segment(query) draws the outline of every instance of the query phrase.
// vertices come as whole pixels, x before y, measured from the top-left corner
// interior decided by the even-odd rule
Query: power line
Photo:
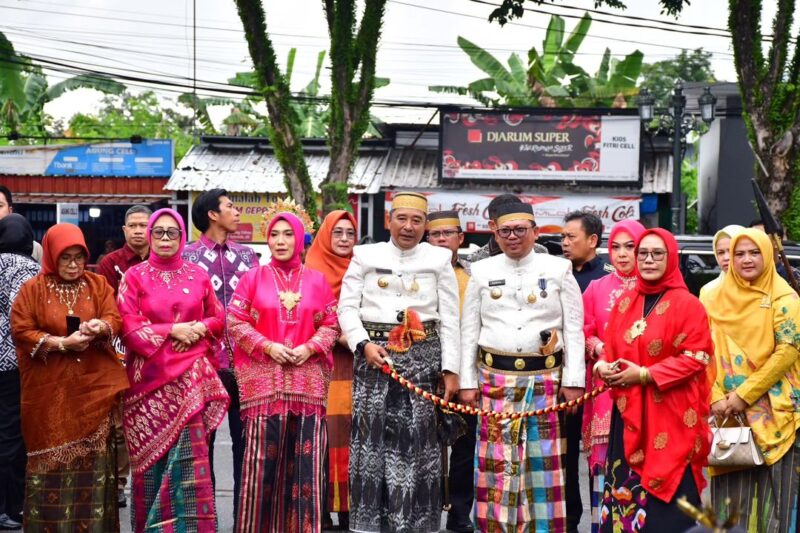
[[[680,50],[690,50],[685,47],[648,42],[591,34],[586,33],[587,37],[632,44]],[[420,9],[443,13],[476,19],[485,20],[484,17],[454,11],[408,3],[398,0],[387,0],[392,3]],[[507,24],[534,29],[546,30],[548,28],[544,27],[516,22],[510,22]],[[733,56],[733,54],[726,52],[710,51],[714,54],[719,55]]]

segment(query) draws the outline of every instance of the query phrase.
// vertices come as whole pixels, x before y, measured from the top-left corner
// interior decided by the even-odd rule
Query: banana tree
[[[516,52],[509,56],[507,67],[488,51],[462,37],[458,37],[458,44],[475,66],[488,75],[465,86],[429,86],[435,92],[469,96],[488,107],[506,106],[535,107],[608,107],[619,104],[620,99],[626,100],[637,93],[636,82],[641,70],[643,54],[637,50],[621,60],[611,59],[611,52],[607,48],[596,74],[592,76],[573,62],[591,26],[592,20],[590,15],[586,12],[569,35],[566,34],[564,19],[555,15],[551,17],[540,52],[533,46],[528,52],[527,66]]]
[[[109,76],[98,74],[84,74],[67,79],[50,86],[40,67],[36,65],[28,58],[16,52],[11,42],[0,31],[0,129],[8,133],[27,133],[43,136],[47,134],[45,127],[49,120],[44,109],[46,104],[68,92],[82,88],[89,88],[108,94],[120,95],[125,91],[125,86]]]

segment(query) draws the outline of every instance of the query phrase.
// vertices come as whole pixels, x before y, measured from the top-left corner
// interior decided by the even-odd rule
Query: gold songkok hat
[[[518,203],[511,203],[498,206],[496,211],[497,215],[496,223],[499,225],[514,220],[530,220],[535,226],[535,220],[533,212],[533,207],[529,204],[520,202]]]
[[[414,192],[403,191],[394,195],[391,208],[393,210],[401,208],[407,208],[420,210],[427,215],[428,207],[427,198],[422,194]]]
[[[458,210],[444,210],[442,211],[433,212],[428,215],[428,230],[443,227],[456,227],[461,229],[461,225]]]

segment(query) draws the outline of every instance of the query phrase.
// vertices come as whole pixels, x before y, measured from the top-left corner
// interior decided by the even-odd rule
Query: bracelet
[[[62,337],[59,339],[58,346],[58,350],[63,353],[67,352],[67,349],[64,345],[64,337]]]
[[[264,352],[265,354],[269,356],[271,356],[271,354],[270,352],[274,342],[269,342],[265,345]]]
[[[641,385],[647,385],[649,381],[649,372],[647,368],[643,366],[641,366],[639,372],[639,376]]]

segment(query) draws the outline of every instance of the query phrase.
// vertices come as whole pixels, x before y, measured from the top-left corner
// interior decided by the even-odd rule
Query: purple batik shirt
[[[199,265],[208,273],[213,288],[218,299],[226,310],[227,320],[227,306],[240,280],[247,271],[259,264],[256,252],[250,247],[228,240],[220,245],[201,235],[200,239],[186,246],[182,257],[187,261]],[[223,338],[217,353],[218,364],[221,369],[228,369],[232,367],[232,358],[235,347],[228,333],[226,322]]]

